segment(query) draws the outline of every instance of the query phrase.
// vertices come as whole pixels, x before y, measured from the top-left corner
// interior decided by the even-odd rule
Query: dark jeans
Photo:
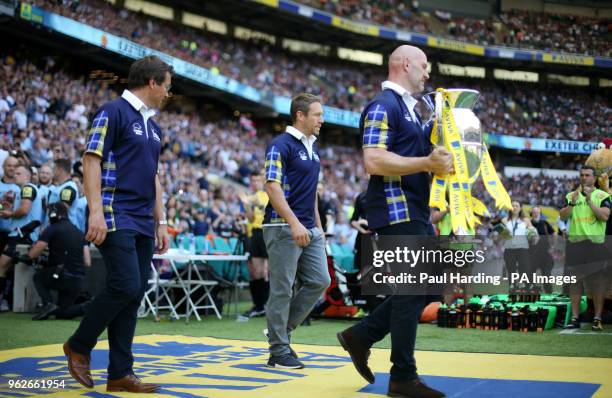
[[[552,269],[554,265],[554,261],[549,251],[550,247],[549,242],[545,241],[541,241],[530,249],[530,253],[532,261],[531,271],[535,272],[539,269],[541,270],[541,274],[545,276],[550,276]],[[552,284],[546,283],[542,285],[544,292],[548,294],[552,293]],[[549,238],[547,235],[543,238]]]
[[[504,249],[504,258],[506,270],[509,278],[511,273],[530,273],[530,254],[529,249]]]
[[[103,258],[107,271],[107,275],[104,289],[89,305],[84,317],[75,333],[69,340],[70,347],[75,351],[84,355],[89,355],[103,331],[108,329],[109,353],[108,378],[112,380],[119,379],[133,372],[133,356],[131,350],[136,324],[138,309],[147,287],[147,283],[151,270],[150,266],[154,250],[154,242],[153,238],[131,230],[121,230],[108,233],[104,242],[98,247]]]
[[[354,326],[354,331],[363,343],[368,347],[381,340],[390,332],[392,345],[391,358],[393,365],[390,372],[392,380],[410,380],[418,378],[414,352],[417,326],[424,307],[430,301],[430,297],[425,295],[394,295],[389,297],[364,319]],[[430,229],[427,224],[416,221],[412,221],[392,225],[376,230],[377,235],[430,235]]]
[[[44,268],[36,273],[33,278],[34,284],[37,291],[42,300],[43,304],[53,303],[54,301],[50,291],[55,289],[58,293],[58,300],[57,304],[59,308],[54,314],[58,319],[71,319],[75,317],[83,315],[84,312],[82,304],[74,304],[76,299],[80,292],[82,287],[82,278],[79,277],[67,276],[63,273],[59,274],[59,278],[54,278],[55,268]]]

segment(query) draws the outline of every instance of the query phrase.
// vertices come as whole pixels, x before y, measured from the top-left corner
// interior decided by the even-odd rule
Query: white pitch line
[[[564,330],[559,332],[558,334],[571,335],[602,335],[607,336],[612,335],[612,333],[602,332],[582,332],[578,329],[572,329],[568,330]]]

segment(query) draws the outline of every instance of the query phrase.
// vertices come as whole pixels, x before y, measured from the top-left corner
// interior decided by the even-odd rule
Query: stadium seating
[[[220,73],[267,92],[288,96],[301,91],[313,92],[322,96],[326,105],[360,112],[368,98],[372,98],[385,78],[385,72],[383,68],[290,53],[271,46],[266,42],[256,40],[246,41],[206,32],[123,9],[119,10],[102,0],[84,0],[75,7],[59,6],[50,0],[35,0],[36,5],[132,40],[138,43],[170,54],[181,59],[209,68],[214,73]],[[578,88],[551,88],[523,82],[502,83],[478,79],[451,79],[434,75],[426,90],[430,91],[438,87],[468,87],[481,90],[482,95],[477,112],[488,132],[529,137],[578,140],[601,140],[612,128],[609,100],[603,93],[590,93]],[[246,59],[255,60],[255,63],[247,63]],[[592,107],[581,107],[588,102]],[[343,2],[328,2],[328,4],[340,4]],[[590,38],[594,35],[579,35]],[[350,10],[360,10],[357,6]]]
[[[432,10],[425,12],[412,2],[412,6],[401,0],[385,0],[373,2],[366,0],[346,1],[301,0],[297,1],[354,21],[369,23],[422,33],[429,33],[467,42],[485,45],[504,45],[523,48],[557,51],[587,55],[612,56],[612,49],[609,38],[610,30],[609,21],[603,18],[593,18],[513,9],[487,18],[468,17],[455,15],[445,10]]]

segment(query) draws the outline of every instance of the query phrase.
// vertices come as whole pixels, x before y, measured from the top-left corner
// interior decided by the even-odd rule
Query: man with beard
[[[415,96],[424,90],[425,81],[429,78],[427,58],[424,52],[413,46],[404,45],[399,47],[390,55],[388,80],[382,83],[382,90],[375,99],[367,104],[361,116],[360,129],[363,134],[364,159],[366,172],[371,175],[365,199],[368,226],[380,236],[407,235],[430,235],[430,211],[429,206],[430,174],[445,175],[452,172],[452,155],[442,147],[431,149],[430,128],[423,128],[423,123],[415,107],[417,100]],[[367,363],[370,347],[390,333],[392,342],[390,378],[387,395],[397,397],[428,398],[444,397],[442,393],[430,388],[419,380],[414,355],[417,324],[423,309],[427,303],[427,295],[392,295],[359,323],[338,334],[338,338],[344,349],[348,351],[358,372],[371,384],[376,380]]]

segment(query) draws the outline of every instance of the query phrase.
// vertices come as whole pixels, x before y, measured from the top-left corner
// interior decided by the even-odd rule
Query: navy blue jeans
[[[104,330],[108,328],[109,352],[108,378],[112,380],[119,379],[133,372],[133,356],[131,350],[136,325],[138,309],[147,287],[147,283],[151,270],[150,265],[154,251],[154,239],[133,230],[121,230],[108,233],[104,242],[98,247],[105,263],[107,274],[104,289],[90,304],[77,330],[69,340],[70,347],[79,354],[89,355],[95,346],[98,338]]]
[[[354,326],[354,331],[363,344],[369,347],[381,340],[390,332],[392,345],[391,356],[392,367],[390,373],[390,378],[395,381],[412,380],[418,378],[414,352],[416,335],[418,322],[425,306],[430,300],[430,296],[420,295],[391,295],[370,314]],[[429,235],[431,229],[427,224],[416,221],[412,221],[388,226],[376,230],[377,235]]]

